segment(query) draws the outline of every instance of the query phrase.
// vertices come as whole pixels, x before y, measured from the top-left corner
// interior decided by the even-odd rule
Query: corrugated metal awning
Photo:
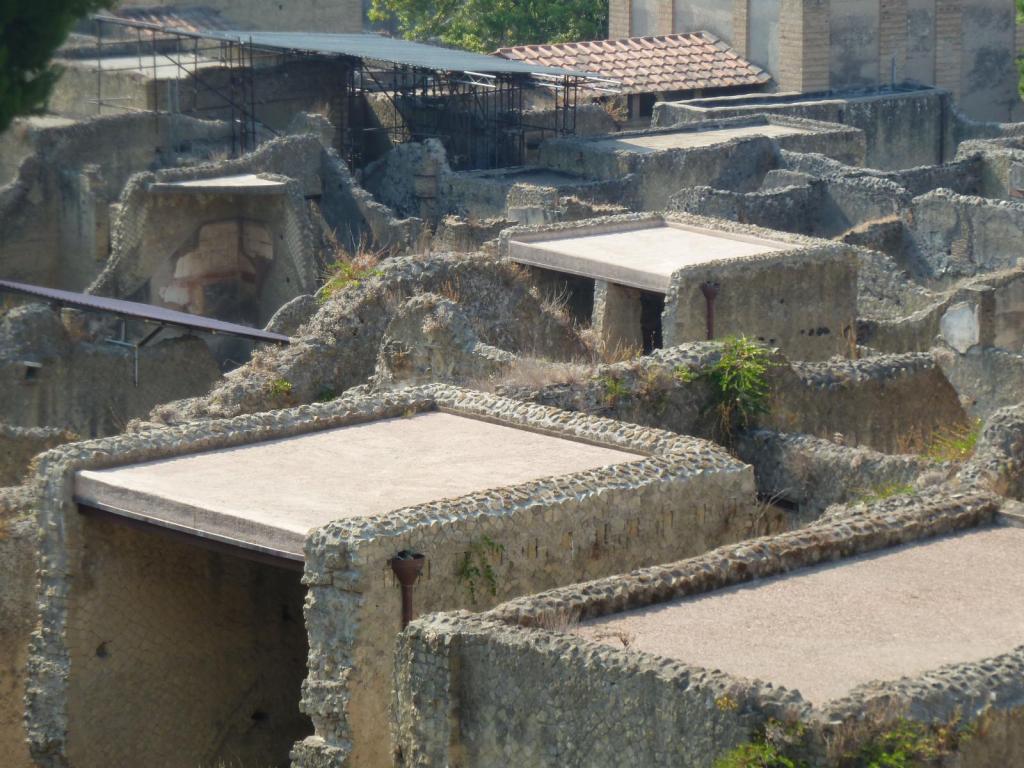
[[[142,303],[50,288],[0,279],[0,292],[6,291],[30,296],[61,305],[111,314],[126,318],[136,319],[163,325],[179,327],[203,332],[230,335],[258,341],[290,344],[291,337],[237,324]]]
[[[490,74],[536,74],[593,78],[593,73],[507,60],[500,57],[453,49],[368,33],[338,34],[299,32],[284,32],[225,30],[204,30],[201,34],[205,37],[268,49],[328,55],[340,55],[437,71],[458,72],[474,72]]]

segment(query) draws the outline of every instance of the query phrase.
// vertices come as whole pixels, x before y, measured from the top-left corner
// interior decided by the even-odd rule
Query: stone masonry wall
[[[138,352],[138,386],[134,384],[132,352],[104,342],[104,338],[115,333],[111,326],[101,330],[98,338],[76,336],[63,325],[58,314],[45,305],[30,303],[0,315],[0,386],[5,394],[0,401],[0,420],[17,428],[53,427],[90,438],[120,432],[130,419],[141,417],[159,403],[204,392],[220,377],[220,370],[205,343],[196,337],[178,337],[155,341]]]
[[[21,483],[32,459],[38,454],[75,438],[74,434],[58,427],[34,428],[16,427],[0,421],[0,487],[13,486]]]
[[[36,547],[38,530],[31,518],[31,497],[21,487],[0,488],[0,584],[4,585],[0,593],[0,750],[6,768],[29,768],[31,764],[24,724],[24,699],[29,646],[28,639],[36,621],[35,594]]]
[[[107,519],[89,517],[81,521],[82,540],[74,555],[81,585],[72,591],[68,607],[67,651],[71,670],[67,691],[68,736],[67,760],[82,768],[155,764],[169,768],[215,768],[220,765],[265,766],[286,764],[292,743],[312,733],[312,725],[297,709],[308,649],[301,611],[305,592],[299,573],[211,551],[156,533],[136,530]]]
[[[637,210],[662,210],[671,195],[683,188],[702,184],[727,189],[742,189],[741,185],[752,177],[760,178],[754,169],[763,168],[761,175],[776,164],[775,155],[781,149],[802,152],[818,152],[850,165],[861,165],[864,159],[864,140],[859,131],[799,119],[756,116],[714,121],[695,126],[678,126],[674,129],[618,134],[614,140],[606,137],[552,139],[541,145],[538,164],[551,169],[603,180],[620,179],[635,174],[637,188],[635,206]],[[741,127],[766,123],[788,125],[804,129],[803,133],[771,139],[754,135],[704,147],[681,147],[648,152],[638,152],[615,142],[628,137]]]
[[[1006,200],[995,200],[957,195],[945,190],[936,190],[913,200],[906,217],[920,269],[926,277],[941,281],[1019,266],[1021,256],[1017,245],[1024,236],[1024,203]]]
[[[925,460],[913,455],[889,455],[860,448],[854,448],[806,435],[781,433],[769,430],[752,430],[741,435],[736,446],[736,455],[755,466],[759,494],[766,498],[780,500],[797,505],[800,519],[815,519],[830,505],[871,497],[889,489],[911,487],[925,471],[936,468]]]
[[[860,360],[833,360],[825,362],[788,362],[780,354],[769,374],[771,397],[767,412],[753,426],[785,433],[799,433],[891,454],[902,454],[928,440],[933,431],[969,423],[957,393],[931,354],[882,355]],[[575,384],[553,384],[542,388],[510,387],[501,390],[505,395],[570,410],[597,413],[627,422],[663,428],[688,435],[715,436],[714,427],[707,418],[713,402],[707,381],[682,381],[674,374],[681,369],[696,374],[714,364],[721,356],[722,344],[704,342],[663,349],[641,360],[598,367]],[[624,394],[610,395],[609,382],[616,382],[616,391]]]
[[[71,497],[74,474],[80,469],[116,466],[276,438],[434,408],[638,452],[635,462],[414,507],[385,515],[330,524],[312,533],[307,542],[305,615],[310,651],[301,707],[312,718],[317,733],[296,747],[292,759],[303,768],[344,765],[349,754],[361,764],[382,764],[389,760],[387,709],[392,641],[399,624],[400,595],[390,576],[386,560],[401,549],[416,548],[427,554],[428,567],[415,592],[419,611],[489,605],[493,598],[479,594],[484,604],[475,606],[457,574],[458,563],[484,534],[506,547],[496,567],[499,599],[695,552],[744,537],[750,530],[754,487],[751,469],[713,445],[695,439],[441,386],[433,386],[375,397],[359,397],[217,422],[202,422],[66,446],[43,455],[34,484],[40,531],[40,630],[33,635],[27,720],[34,759],[44,768],[63,766],[76,738],[87,690],[76,677],[75,659],[86,637],[102,643],[104,637],[82,632],[83,609],[117,612],[117,601],[105,604],[82,576],[100,566],[81,567],[93,558],[89,520],[78,513]],[[98,576],[118,584],[118,569],[136,567],[110,551]]]
[[[412,549],[426,554],[428,566],[416,589],[416,610],[423,614],[451,606],[477,610],[513,594],[526,594],[545,585],[571,582],[610,572],[630,561],[655,562],[664,551],[700,551],[750,530],[750,473],[714,447],[664,433],[551,411],[464,391],[436,389],[438,406],[528,428],[541,428],[634,450],[641,448],[651,458],[632,463],[401,511],[383,521],[334,523],[313,534],[307,546],[307,580],[315,612],[307,610],[312,654],[304,701],[317,726],[317,736],[299,748],[299,766],[330,764],[325,757],[351,741],[351,764],[384,765],[391,756],[385,719],[388,710],[392,639],[399,630],[400,597],[385,562],[399,550]],[[496,596],[479,589],[475,600],[457,575],[465,553],[485,536],[504,548],[491,559],[497,578]],[[338,625],[352,628],[341,637],[336,634]]]
[[[673,273],[662,316],[664,346],[670,346],[707,339],[706,302],[700,287],[707,282],[718,282],[720,289],[715,304],[715,339],[740,334],[760,339],[771,347],[781,347],[791,359],[824,359],[836,354],[851,354],[854,346],[857,308],[857,261],[854,251],[844,244],[781,233],[734,222],[674,212],[662,214],[628,214],[543,226],[512,228],[501,233],[501,250],[507,257],[512,250],[511,241],[551,238],[674,224],[784,243],[782,250],[742,258],[722,259],[679,269]]]
[[[687,123],[759,114],[787,115],[811,120],[842,124],[862,130],[865,138],[865,156],[863,164],[873,168],[896,169],[938,164],[956,151],[947,126],[950,97],[942,91],[923,90],[914,92],[830,94],[791,96],[706,99],[687,102],[658,103],[652,117],[652,126],[665,127]]]
[[[180,116],[131,114],[43,126],[29,120],[16,122],[9,130],[24,133],[23,145],[31,150],[22,160],[14,176],[0,191],[0,277],[77,291],[83,290],[101,270],[109,251],[109,204],[116,200],[130,174],[171,164],[177,153],[196,144],[219,146],[231,135],[224,123]],[[0,152],[8,152],[9,143],[0,144]]]
[[[855,254],[846,247],[822,242],[816,244],[794,244],[791,251],[769,253],[749,258],[721,260],[683,269],[675,272],[666,298],[663,327],[665,345],[673,345],[707,338],[706,325],[707,304],[701,286],[710,281],[719,285],[715,306],[714,335],[718,338],[744,334],[781,349],[792,359],[814,360],[852,354],[856,341],[857,291],[857,262]]]
[[[483,615],[439,614],[416,622],[400,637],[396,666],[396,716],[401,765],[440,766],[463,760],[468,764],[514,764],[522,766],[711,765],[720,754],[744,741],[771,717],[788,723],[800,718],[813,729],[849,723],[862,715],[863,706],[817,711],[795,692],[624,649],[587,642],[565,630],[567,620],[593,618],[674,599],[991,522],[1001,503],[996,498],[978,491],[885,501],[853,522],[841,520],[725,547],[692,559],[513,600]],[[976,717],[986,703],[963,695],[961,674],[929,677],[932,689],[901,682],[873,695],[880,699],[891,691],[909,702],[965,701],[967,719]],[[1021,685],[1002,666],[964,665],[967,675],[987,670],[969,690],[992,689],[997,710],[1020,697]]]

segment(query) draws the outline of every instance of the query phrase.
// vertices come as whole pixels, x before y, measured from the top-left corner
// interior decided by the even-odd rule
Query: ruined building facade
[[[1017,24],[1014,0],[609,0],[609,34],[610,38],[706,30],[728,41],[740,55],[771,73],[781,91],[805,92],[876,87],[907,82],[940,87],[952,93],[966,113],[976,119],[998,121],[1016,120],[1019,101],[1015,57],[1024,41],[1024,32]]]

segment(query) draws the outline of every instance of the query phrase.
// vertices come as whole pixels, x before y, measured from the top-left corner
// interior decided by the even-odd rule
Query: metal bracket
[[[108,337],[105,341],[110,344],[123,348],[131,350],[133,358],[133,385],[138,388],[139,380],[139,351],[154,339],[166,326],[162,324],[159,325],[142,339],[137,342],[131,342],[127,340],[126,323],[125,319],[121,317],[121,338],[117,339]]]

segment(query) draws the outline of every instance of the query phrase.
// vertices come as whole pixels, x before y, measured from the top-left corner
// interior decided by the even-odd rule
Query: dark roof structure
[[[499,49],[495,55],[514,61],[539,66],[585,70],[621,82],[620,93],[650,93],[759,86],[770,81],[770,75],[737,54],[732,48],[710,33],[696,32],[683,34],[543,45],[518,46]]]
[[[34,297],[50,303],[150,322],[163,326],[173,326],[206,333],[231,335],[256,341],[288,344],[292,340],[287,336],[241,325],[137,302],[67,291],[11,281],[0,280],[0,292],[10,292]]]
[[[461,50],[447,48],[369,33],[335,34],[331,33],[222,30],[205,30],[200,33],[203,38],[253,46],[260,49],[326,55],[337,55],[407,66],[434,71],[493,74],[565,76],[593,79],[595,74],[590,70],[575,71],[559,66],[540,65]]]

